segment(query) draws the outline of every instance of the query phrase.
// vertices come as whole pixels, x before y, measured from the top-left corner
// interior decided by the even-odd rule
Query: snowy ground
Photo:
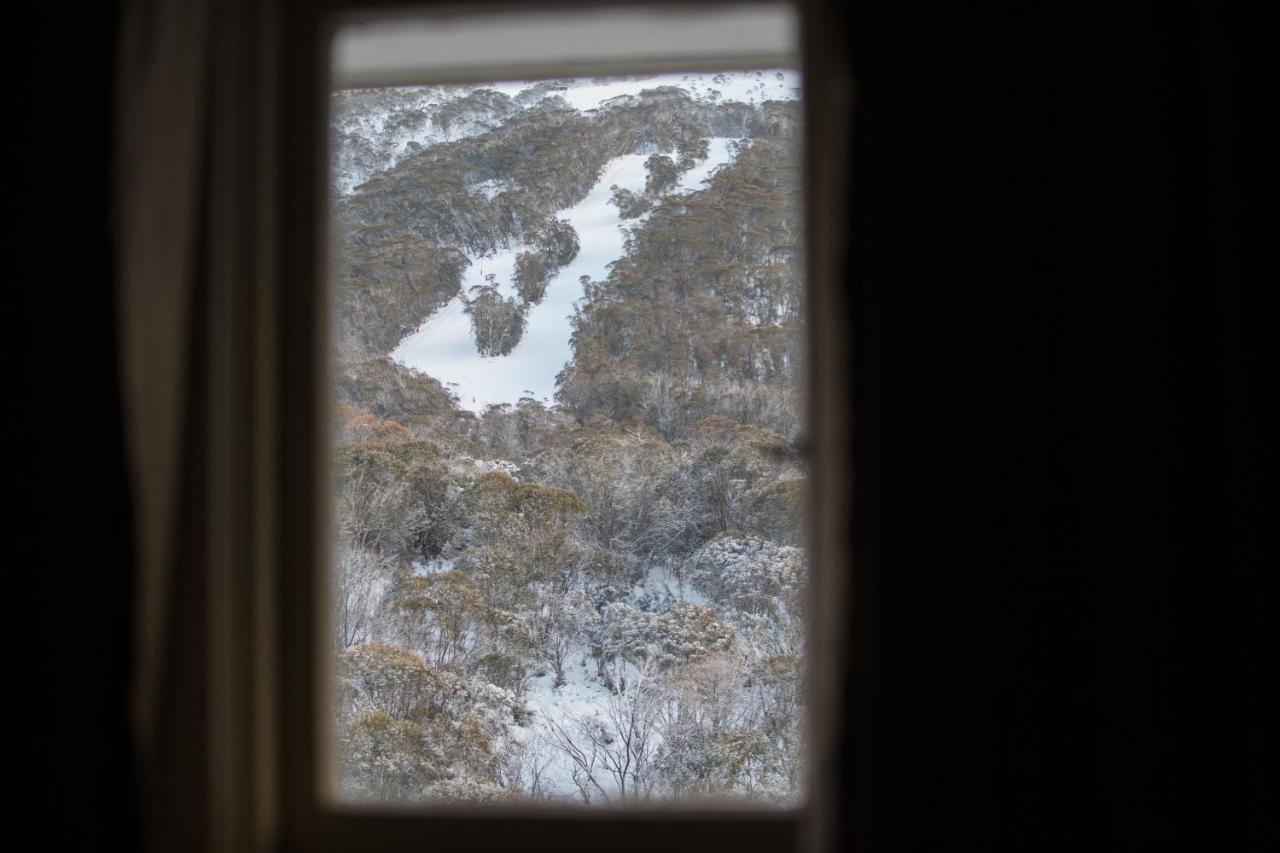
[[[526,726],[512,726],[512,736],[529,749],[536,763],[543,765],[542,780],[547,796],[572,803],[579,803],[578,790],[573,780],[573,763],[569,757],[553,746],[555,724],[571,728],[575,720],[587,720],[605,715],[614,694],[597,675],[597,664],[586,645],[580,645],[569,655],[564,667],[565,683],[557,689],[554,672],[549,664],[526,683],[525,707],[533,714]],[[680,580],[664,566],[655,564],[649,568],[645,576],[632,590],[629,603],[637,606],[644,600],[662,600],[668,605],[682,601],[702,605],[710,603],[705,597]],[[455,569],[454,559],[440,559],[426,562],[415,561],[413,568],[415,575],[424,576]],[[615,678],[621,676],[634,684],[641,675],[634,665],[619,661],[611,670]],[[597,779],[608,787],[607,773],[601,773]],[[655,734],[654,749],[659,745]]]
[[[536,762],[543,763],[542,779],[546,795],[570,803],[580,803],[577,787],[573,780],[574,765],[570,758],[552,746],[551,720],[563,726],[572,726],[574,720],[585,720],[603,715],[612,693],[596,679],[596,663],[585,650],[576,650],[565,666],[566,683],[556,690],[554,686],[554,674],[548,670],[546,674],[529,682],[526,704],[535,714],[527,727],[513,727],[515,736],[534,752]],[[608,788],[612,787],[606,779],[607,773],[599,773],[597,779]],[[634,667],[626,666],[631,678],[636,678]]]
[[[603,717],[614,694],[598,677],[596,661],[586,648],[577,648],[565,663],[565,684],[556,689],[554,674],[549,666],[544,674],[529,680],[525,705],[535,714],[527,727],[512,727],[517,738],[530,747],[545,764],[542,778],[548,795],[569,802],[581,802],[573,777],[574,764],[568,756],[551,746],[553,725],[571,727],[574,721]],[[632,592],[633,603],[639,598],[669,595],[673,600],[704,604],[707,600],[659,566],[654,566]],[[612,670],[616,679],[620,675],[633,684],[641,677],[635,666],[619,661]],[[651,745],[656,750],[661,740],[655,733]],[[597,776],[608,788],[607,772]]]

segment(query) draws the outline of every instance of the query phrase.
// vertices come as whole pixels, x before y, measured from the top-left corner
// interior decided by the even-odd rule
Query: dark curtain
[[[13,730],[32,758],[10,763],[16,776],[33,766],[38,822],[27,829],[42,848],[62,850],[145,849],[199,850],[210,838],[206,604],[210,566],[204,552],[207,371],[204,292],[209,194],[206,92],[212,76],[208,45],[215,29],[201,2],[47,4],[12,32],[19,62],[11,80],[20,97],[10,116],[21,129],[10,168],[25,190],[22,238],[9,247],[25,274],[18,279],[19,310],[14,312],[19,388],[16,398],[18,471],[10,497],[21,506],[23,555],[13,567],[33,588],[33,597],[14,596],[21,623],[34,625],[16,638],[35,647],[32,678],[19,680],[32,725]]]

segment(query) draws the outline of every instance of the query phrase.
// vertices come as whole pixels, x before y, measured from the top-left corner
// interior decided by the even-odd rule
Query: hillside
[[[333,622],[343,796],[408,801],[542,799],[591,804],[712,797],[791,805],[803,795],[804,469],[794,445],[802,432],[803,295],[796,78],[791,72],[764,72],[348,92],[334,95],[334,187],[339,250],[334,285],[338,544]]]

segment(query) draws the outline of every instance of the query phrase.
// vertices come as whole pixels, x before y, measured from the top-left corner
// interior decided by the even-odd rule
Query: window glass
[[[355,24],[337,37],[331,115],[334,546],[329,632],[334,687],[331,704],[336,797],[345,802],[626,804],[723,802],[792,807],[804,798],[805,549],[803,212],[799,156],[801,79],[783,49],[795,44],[786,15],[760,26],[748,17],[694,18],[712,37],[647,43],[635,16],[590,32],[614,67],[636,67],[657,56],[668,70],[483,81],[483,70],[597,60],[574,55],[572,26],[514,55],[499,18],[394,26]]]

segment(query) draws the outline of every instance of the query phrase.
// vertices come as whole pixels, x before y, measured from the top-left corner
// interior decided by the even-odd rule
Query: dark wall
[[[854,392],[858,410],[857,625],[848,762],[847,840],[873,850],[1258,849],[1267,830],[1263,757],[1267,624],[1260,577],[1274,554],[1263,492],[1270,449],[1262,357],[1270,323],[1259,297],[1275,276],[1247,275],[1262,242],[1256,208],[1260,94],[1245,38],[1256,26],[1224,9],[1174,9],[1175,4],[951,4],[865,0],[848,14],[858,86],[853,198]],[[8,569],[20,582],[10,652],[20,662],[11,700],[23,717],[10,779],[25,780],[30,766],[50,849],[95,849],[137,837],[125,714],[131,575],[108,233],[112,3],[47,9],[13,36],[25,47],[8,78],[19,102],[11,111],[21,230],[9,233],[8,255],[19,260],[5,338],[17,376],[7,400],[18,550]]]
[[[849,747],[856,793],[848,814],[849,837],[879,850],[1034,850],[1259,849],[1264,835],[1262,742],[1270,726],[1261,709],[1269,603],[1259,588],[1274,552],[1263,467],[1271,454],[1261,406],[1271,393],[1261,360],[1273,334],[1261,299],[1274,277],[1245,272],[1257,258],[1261,220],[1253,220],[1263,149],[1254,135],[1265,102],[1245,39],[1251,25],[1220,4],[954,4],[867,0],[857,5],[854,60],[861,91],[854,148],[853,291],[856,364],[859,642],[869,674],[856,674],[849,693],[869,709]]]

